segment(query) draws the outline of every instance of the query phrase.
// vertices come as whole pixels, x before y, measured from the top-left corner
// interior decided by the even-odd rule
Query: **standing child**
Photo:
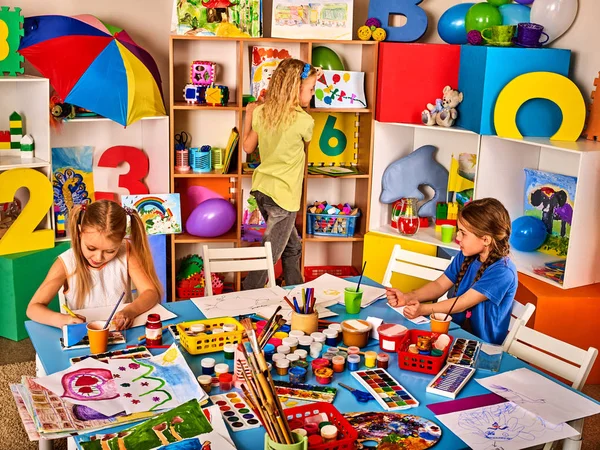
[[[155,272],[144,225],[136,211],[130,208],[124,208],[112,201],[100,200],[88,205],[74,207],[69,217],[69,228],[72,248],[61,254],[52,266],[46,278],[32,298],[27,310],[28,317],[38,322],[57,327],[69,324],[82,323],[86,318],[81,316],[76,317],[51,311],[47,306],[63,286],[67,306],[72,310],[108,306],[114,305],[125,291],[123,303],[131,301],[131,281],[133,281],[139,295],[137,299],[115,314],[113,320],[118,330],[129,328],[136,317],[150,309],[159,301],[161,293],[161,285]],[[125,239],[128,222],[130,226],[130,239]]]
[[[444,273],[436,280],[410,293],[403,293],[396,289],[387,288],[388,302],[393,306],[405,306],[404,315],[410,319],[423,315],[427,316],[432,313],[448,313],[455,298],[442,302],[426,304],[420,302],[436,300],[453,286],[455,287],[454,295],[459,297],[452,312],[453,321],[465,326],[465,322],[470,315],[471,332],[486,342],[501,345],[507,334],[514,297],[517,289],[517,273],[515,265],[509,258],[509,240],[511,229],[510,217],[504,206],[497,199],[485,198],[468,203],[459,214],[457,239],[460,245],[460,250]]]
[[[243,146],[245,153],[252,153],[259,145],[260,149],[261,164],[254,170],[251,194],[255,197],[260,211],[268,225],[262,242],[271,242],[274,262],[281,257],[284,278],[287,285],[301,284],[303,280],[300,268],[300,262],[302,246],[295,227],[296,215],[300,208],[305,167],[305,152],[312,137],[314,122],[313,118],[301,108],[308,106],[313,95],[318,73],[316,68],[299,60],[290,58],[282,61],[272,75],[264,104],[259,106],[255,103],[247,106]],[[267,280],[267,271],[255,271],[248,274],[243,283],[243,289],[263,288]]]

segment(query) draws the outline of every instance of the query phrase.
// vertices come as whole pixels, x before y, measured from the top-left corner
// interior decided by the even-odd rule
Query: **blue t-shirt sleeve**
[[[448,267],[443,273],[449,278],[452,283],[456,283],[463,262],[465,258],[462,252],[458,252]]]
[[[509,291],[515,287],[516,279],[516,274],[510,262],[501,261],[486,269],[481,278],[474,284],[472,288],[483,295],[495,305],[499,305],[506,296]]]

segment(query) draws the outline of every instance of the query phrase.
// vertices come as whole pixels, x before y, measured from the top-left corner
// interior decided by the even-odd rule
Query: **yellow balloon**
[[[343,78],[345,82],[348,82],[350,79],[350,74],[348,73],[344,73]]]
[[[516,77],[503,88],[497,99],[494,111],[494,123],[498,137],[521,139],[523,137],[518,128],[516,122],[517,112],[522,105],[529,100],[539,98],[552,101],[561,109],[563,118],[560,128],[550,139],[560,141],[576,141],[581,134],[585,123],[586,110],[585,102],[581,93],[577,87],[570,79],[559,74],[548,72],[532,72]]]

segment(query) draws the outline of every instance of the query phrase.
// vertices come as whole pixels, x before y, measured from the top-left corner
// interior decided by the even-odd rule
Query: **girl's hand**
[[[61,327],[65,325],[69,325],[85,323],[87,319],[83,316],[76,314],[77,317],[72,317],[71,315],[67,314],[63,314],[63,319],[64,319],[62,324]]]
[[[421,304],[420,302],[416,300],[412,300],[407,303],[404,309],[404,316],[409,319],[413,319],[422,315],[421,310]]]
[[[263,103],[263,101],[259,98],[260,99],[256,102],[248,103],[246,107],[246,114],[251,115],[255,109]]]
[[[395,307],[405,306],[407,304],[407,300],[406,295],[399,290],[398,289],[386,287],[386,295],[388,303],[392,306]]]
[[[116,313],[113,318],[112,323],[118,331],[130,328],[132,326],[133,322],[137,315],[127,308],[124,308]]]

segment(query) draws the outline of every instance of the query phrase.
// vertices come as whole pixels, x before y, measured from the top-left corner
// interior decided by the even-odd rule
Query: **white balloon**
[[[548,43],[552,42],[567,31],[574,21],[577,13],[578,5],[578,0],[535,0],[531,8],[531,14],[530,18],[531,22],[544,26],[544,32],[550,36]]]

